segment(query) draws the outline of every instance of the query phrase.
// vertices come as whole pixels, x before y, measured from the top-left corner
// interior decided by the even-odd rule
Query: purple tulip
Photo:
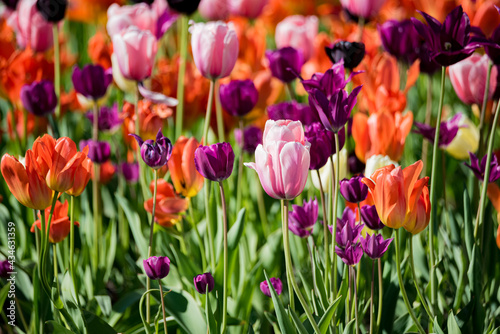
[[[45,80],[34,82],[29,85],[25,85],[21,88],[20,95],[21,100],[23,105],[26,110],[33,114],[37,116],[45,116],[54,112],[58,102],[54,86],[52,82]]]
[[[366,238],[360,237],[362,247],[366,255],[372,259],[376,259],[381,258],[386,251],[393,240],[392,238],[384,240],[381,234],[373,235],[366,234]]]
[[[457,134],[460,127],[460,122],[464,114],[458,113],[454,117],[447,121],[441,122],[440,127],[439,143],[439,147],[443,148],[449,145],[453,140]],[[414,123],[417,128],[414,132],[421,134],[425,138],[433,143],[435,138],[435,133],[436,129],[429,125],[422,123],[416,122]]]
[[[309,94],[309,103],[312,109],[316,110],[323,125],[327,130],[337,133],[343,128],[348,121],[352,110],[357,101],[357,96],[363,86],[358,86],[349,94],[344,90],[340,90],[329,99],[326,96],[323,92],[318,89],[313,89]]]
[[[357,243],[361,234],[362,229],[364,228],[364,224],[356,224],[355,220],[355,216],[347,221],[345,221],[343,225],[340,223],[338,218],[337,228],[336,241],[339,247],[344,248],[350,243]]]
[[[418,58],[417,49],[419,49],[421,37],[415,29],[411,20],[407,19],[402,21],[393,20],[389,20],[378,26],[378,30],[384,49],[393,56],[407,64],[411,64]]]
[[[168,7],[159,17],[157,21],[156,33],[156,37],[159,41],[163,36],[172,26],[176,21],[178,19],[179,15],[172,13]]]
[[[88,156],[92,162],[99,164],[106,162],[110,158],[111,152],[110,144],[105,141],[95,141],[90,139],[88,140],[81,140],[79,144],[80,150],[84,150],[82,149],[87,146],[89,147]]]
[[[138,162],[128,163],[124,162],[119,165],[118,170],[123,174],[124,178],[128,183],[132,184],[137,182],[139,178],[139,164]]]
[[[63,20],[68,6],[68,0],[37,0],[36,3],[37,10],[39,11],[46,21],[56,24]]]
[[[149,278],[153,280],[159,280],[165,278],[169,274],[170,266],[170,260],[168,257],[158,256],[153,256],[143,261],[144,271]]]
[[[347,206],[344,210],[341,218],[337,218],[337,233],[340,232],[345,225],[349,224],[353,229],[356,223],[356,215],[354,211],[353,211],[348,207]],[[333,226],[329,224],[328,228],[329,226],[330,233],[333,233]]]
[[[193,280],[195,288],[198,292],[198,293],[203,294],[209,293],[213,290],[215,283],[212,274],[207,272],[207,273],[202,274],[195,276]]]
[[[120,113],[118,112],[118,108],[116,103],[111,107],[104,106],[100,108],[98,115],[98,127],[99,131],[112,131],[121,125],[123,121],[120,117]],[[89,112],[85,115],[93,124],[94,118],[93,112]]]
[[[433,74],[441,68],[441,66],[433,60],[431,56],[431,52],[429,48],[429,44],[425,40],[421,39],[419,47],[417,50],[418,59],[420,60],[419,69],[421,73],[425,73],[429,75]]]
[[[144,162],[150,167],[154,169],[158,169],[162,167],[167,163],[170,158],[172,151],[172,145],[170,140],[166,137],[164,137],[160,129],[157,134],[156,141],[150,140],[143,141],[142,138],[134,134],[129,134],[136,139],[141,149],[141,156]]]
[[[365,200],[368,194],[368,188],[365,184],[361,182],[364,177],[363,175],[353,176],[351,179],[344,179],[340,181],[340,192],[345,199],[349,202],[354,203],[358,203]]]
[[[463,10],[461,4],[448,14],[443,24],[426,13],[419,11],[426,21],[427,25],[415,18],[411,18],[416,30],[428,44],[431,58],[442,66],[450,66],[470,56],[479,47],[483,45],[486,40],[483,38],[470,36],[471,29],[469,17]]]
[[[302,238],[308,237],[312,234],[313,228],[318,218],[318,204],[317,199],[311,199],[307,202],[303,200],[303,206],[296,205],[292,205],[292,209],[289,213],[289,230],[296,235]]]
[[[282,292],[283,286],[281,280],[278,278],[271,277],[269,280],[271,283],[277,294],[279,296]],[[267,281],[264,281],[260,283],[260,288],[263,294],[271,298],[271,294]]]
[[[243,129],[243,137],[242,139],[242,134],[240,129],[235,129],[235,139],[239,146],[241,146],[243,141],[243,150],[250,154],[254,154],[256,149],[259,144],[262,144],[263,140],[263,130],[255,126],[249,126]]]
[[[302,53],[298,50],[292,47],[286,47],[273,51],[270,50],[266,51],[266,56],[269,62],[269,65],[272,75],[280,80],[285,83],[292,82],[296,77],[296,73],[300,73],[303,63],[303,58]]]
[[[491,60],[495,65],[500,65],[500,24],[493,32],[489,40],[490,43],[487,45],[485,45],[485,51]],[[495,6],[496,8],[499,12],[500,14],[500,8]]]
[[[481,163],[479,166],[479,161],[477,156],[471,152],[469,152],[470,160],[470,165],[466,163],[464,164],[471,169],[476,177],[480,180],[484,182],[484,176],[486,165],[487,155],[484,156],[481,161]],[[489,183],[494,182],[500,178],[500,167],[497,158],[495,154],[493,154],[490,165],[492,167],[490,168]]]
[[[361,207],[360,213],[361,215],[362,221],[366,226],[372,230],[379,230],[383,228],[384,226],[380,219],[376,210],[376,209],[375,205],[363,205],[365,206]]]
[[[334,144],[335,140],[333,133],[324,129],[324,127],[320,123],[316,122],[311,125],[305,126],[305,132],[304,132],[306,140],[310,143],[310,163],[309,170],[318,170],[325,165],[332,154],[332,141]]]
[[[359,174],[363,172],[365,168],[365,164],[360,160],[359,160],[354,152],[351,152],[348,159],[348,164],[350,173],[355,174]]]
[[[329,99],[340,90],[345,88],[347,84],[351,81],[352,77],[362,72],[351,72],[347,80],[345,77],[345,71],[344,62],[342,58],[338,63],[336,63],[329,69],[324,73],[315,73],[310,79],[306,80],[302,80],[302,84],[305,90],[309,93],[314,89],[318,89],[322,91],[328,99]]]
[[[0,277],[4,278],[8,278],[10,276],[9,273],[10,272],[14,270],[8,260],[2,260],[4,261],[0,261]]]
[[[218,143],[207,146],[199,146],[195,151],[195,156],[194,160],[197,171],[205,178],[216,182],[220,182],[228,178],[232,173],[234,162],[234,153],[230,144],[226,142],[222,143]]]
[[[242,117],[249,113],[255,106],[258,100],[259,94],[252,80],[233,80],[227,84],[220,86],[220,101],[223,108],[231,115],[237,117]]]
[[[111,71],[105,69],[100,65],[96,65],[88,64],[81,69],[78,67],[73,68],[72,81],[76,92],[86,97],[87,98],[96,100],[101,98],[106,94],[109,84],[114,80]]]
[[[274,120],[278,120],[287,119],[295,121],[300,121],[304,125],[309,125],[315,122],[320,122],[320,120],[316,113],[312,112],[310,106],[306,104],[302,104],[295,101],[288,101],[269,106],[267,109],[269,119]]]
[[[327,55],[334,64],[338,63],[343,60],[345,67],[351,70],[358,66],[363,59],[365,55],[365,46],[363,43],[359,42],[339,41],[330,48],[325,46],[325,51]]]
[[[358,243],[352,244],[354,243],[348,243],[345,248],[341,248],[337,246],[335,246],[335,251],[336,253],[346,265],[350,265],[353,266],[360,262],[361,259],[363,254],[363,250],[360,244]]]

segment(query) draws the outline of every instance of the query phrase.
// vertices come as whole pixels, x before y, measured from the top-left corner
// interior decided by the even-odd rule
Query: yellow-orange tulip
[[[200,191],[203,185],[204,179],[202,175],[198,173],[195,166],[194,159],[194,153],[199,144],[197,140],[193,137],[189,139],[183,136],[180,136],[174,145],[171,157],[167,164],[170,171],[172,182],[175,188],[176,192],[186,197],[193,197]]]

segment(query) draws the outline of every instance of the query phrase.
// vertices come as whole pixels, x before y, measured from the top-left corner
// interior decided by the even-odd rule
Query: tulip
[[[349,202],[353,203],[357,203],[361,202],[365,200],[368,194],[368,187],[362,182],[363,176],[361,175],[352,177],[351,179],[344,179],[340,181],[340,192],[345,199]]]
[[[336,63],[329,69],[323,73],[315,73],[310,79],[306,80],[302,80],[302,84],[305,90],[310,94],[314,89],[318,89],[322,91],[328,99],[329,99],[340,90],[345,88],[347,84],[351,81],[352,77],[362,72],[351,72],[349,76],[346,79],[344,63],[343,59],[341,59]]]
[[[318,33],[318,18],[315,16],[310,16],[306,17],[299,15],[292,15],[294,16],[289,16],[279,23],[277,24],[275,32],[275,39],[277,48],[292,47],[302,52],[303,61],[306,62],[312,57],[314,49],[314,42],[315,38]]]
[[[351,243],[357,243],[365,224],[356,224],[356,214],[351,209],[347,207],[344,211],[342,218],[337,218],[337,222],[336,241],[339,246],[344,249]]]
[[[99,171],[99,177],[97,181],[101,184],[108,184],[116,173],[116,169],[115,165],[108,160],[108,161],[98,165]],[[91,179],[94,180],[94,169],[92,169],[91,172]]]
[[[227,84],[220,86],[220,101],[223,108],[231,115],[237,117],[242,117],[249,113],[255,106],[258,100],[259,94],[254,84],[251,80],[233,80]]]
[[[369,158],[366,161],[365,171],[365,175],[372,175],[377,170],[383,167],[392,165],[396,167],[400,166],[399,165],[396,161],[390,160],[392,159],[388,156],[380,155],[374,155]]]
[[[481,105],[483,102],[486,86],[486,80],[489,64],[489,60],[487,55],[472,54],[473,55],[449,67],[450,80],[457,95],[465,104],[477,104]],[[497,76],[498,71],[496,67],[493,67],[491,73],[488,95],[488,99],[492,99],[497,86]]]
[[[89,64],[80,69],[78,66],[73,69],[72,80],[76,92],[90,99],[97,100],[105,96],[108,88],[113,79],[111,72],[106,70],[100,65],[93,65]]]
[[[68,203],[66,200],[63,205],[61,202],[57,201],[54,207],[51,224],[50,225],[48,240],[52,243],[58,243],[62,241],[67,237],[70,232],[71,224],[70,220],[68,216]],[[36,220],[31,227],[31,232],[35,232],[35,227],[41,230],[42,228],[40,219]],[[51,207],[47,207],[44,211],[45,221],[49,221],[51,211]],[[74,222],[74,225],[79,226],[79,222]]]
[[[202,23],[195,23],[190,26],[189,31],[192,35],[191,42],[193,57],[196,66],[203,76],[212,80],[229,76],[237,60],[239,49],[239,44],[236,32],[232,24],[227,24],[221,21]]]
[[[300,121],[304,125],[310,125],[315,122],[320,122],[319,118],[316,114],[312,112],[310,106],[306,104],[297,103],[294,99],[293,101],[288,101],[268,106],[267,111],[269,119],[277,121],[278,120],[285,120],[287,119],[295,121]]]
[[[478,150],[479,144],[479,139],[480,135],[477,126],[468,118],[463,114],[459,122],[459,128],[457,133],[453,140],[446,146],[446,150],[450,155],[456,159],[463,160],[469,158],[469,151],[474,153]]]
[[[283,286],[281,280],[278,278],[273,277],[269,279],[278,296],[282,293]],[[271,298],[271,294],[268,283],[267,281],[264,281],[260,283],[260,288],[263,294]]]
[[[170,158],[172,154],[172,145],[169,139],[162,134],[161,129],[159,129],[156,137],[156,141],[150,140],[143,141],[142,138],[134,134],[129,134],[135,138],[140,147],[141,156],[144,162],[150,167],[156,170],[162,167],[167,163]]]
[[[339,161],[340,160],[339,180],[345,178],[348,176],[347,161],[348,157],[347,151],[345,148],[340,151]],[[321,181],[321,185],[327,185],[331,183],[332,172],[331,167],[331,163],[326,163],[323,167],[319,169]],[[320,185],[319,180],[317,173],[312,173],[311,178],[313,185],[318,189],[320,189]],[[334,168],[337,168],[336,158],[336,154],[332,154],[331,159],[333,160]],[[328,188],[329,187],[323,186],[323,191],[327,192]]]
[[[339,233],[345,226],[346,225],[350,225],[351,229],[355,228],[356,222],[356,215],[355,211],[357,208],[353,210],[349,207],[346,207],[343,212],[341,218],[336,218],[337,220],[337,228],[336,233]],[[333,225],[329,225],[328,227],[331,233],[333,234]]]
[[[47,185],[43,175],[39,175],[36,159],[32,151],[28,150],[26,153],[25,163],[24,165],[11,155],[7,154],[2,157],[1,164],[1,172],[4,179],[7,184],[10,191],[21,204],[29,208],[37,210],[43,210],[52,204],[52,191]]]
[[[465,163],[466,166],[471,169],[476,177],[480,180],[484,182],[484,177],[486,166],[487,155],[483,156],[479,165],[479,160],[477,156],[469,151],[470,160],[470,164]],[[491,166],[489,178],[489,183],[493,183],[500,178],[500,165],[498,164],[497,155],[493,154],[490,165]]]
[[[132,184],[137,182],[139,178],[139,163],[137,162],[129,163],[123,162],[125,163],[120,164],[118,168],[118,169],[124,177],[127,183],[128,183]]]
[[[273,51],[270,50],[266,51],[266,57],[269,62],[269,67],[273,76],[285,83],[292,82],[301,71],[302,66],[304,62],[303,57],[301,52],[296,49],[292,47],[286,47]]]
[[[6,278],[10,277],[10,272],[14,271],[14,267],[12,266],[8,260],[2,260],[4,261],[0,261],[0,277],[2,278]]]
[[[160,280],[164,278],[169,274],[170,268],[170,259],[167,257],[159,256],[152,256],[147,259],[143,260],[143,264],[144,270],[146,274],[150,279],[155,280]]]
[[[355,154],[356,153],[350,153],[349,156],[348,161],[348,165],[350,173],[355,175],[358,174],[362,173],[365,169],[365,163],[364,163],[360,160],[358,158]]]
[[[204,178],[197,170],[195,166],[195,151],[199,145],[198,141],[193,137],[188,139],[188,138],[181,136],[177,140],[173,148],[171,158],[168,162],[168,166],[173,184],[177,193],[189,198],[194,196],[202,189]]]
[[[414,235],[419,233],[425,229],[428,225],[430,220],[431,206],[429,195],[429,191],[427,187],[424,187],[419,197],[415,200],[412,205],[410,201],[410,206],[413,205],[413,207],[410,207],[407,216],[406,220],[403,226],[406,230]]]
[[[117,105],[116,103],[111,107],[104,106],[100,108],[98,116],[98,127],[99,131],[112,131],[118,128],[123,122],[122,118],[120,118],[120,114],[117,109]],[[89,112],[85,115],[93,124],[94,118],[93,112]]]
[[[173,9],[177,12],[188,15],[192,14],[197,10],[200,3],[200,0],[167,0],[169,8]]]
[[[255,126],[249,126],[243,129],[243,135],[241,129],[235,129],[235,139],[238,145],[241,146],[243,141],[243,150],[250,154],[254,154],[256,149],[259,144],[262,144],[262,130]]]
[[[54,112],[58,102],[53,83],[49,81],[44,80],[40,81],[36,81],[29,85],[25,85],[21,88],[20,95],[21,100],[24,107],[27,110],[31,113],[37,116],[45,116]]]
[[[121,6],[113,2],[107,11],[107,16],[108,20],[106,25],[106,29],[110,37],[121,33],[121,31],[126,29],[130,26],[135,26],[141,30],[147,31],[156,36],[157,22],[158,16],[154,8],[144,3],[137,3],[139,4]]]
[[[276,121],[268,120],[265,127],[263,138],[263,144],[258,146],[255,153],[255,163],[245,163],[246,166],[257,171],[261,184],[268,195],[277,199],[292,199],[298,196],[304,189],[310,164],[309,143],[305,142],[304,132],[300,122],[285,120]]]
[[[172,11],[168,9],[167,9],[160,15],[159,15],[156,26],[156,36],[157,40],[160,40],[164,35],[172,26],[177,20],[179,16]]]
[[[335,139],[332,133],[324,129],[321,124],[316,122],[311,125],[305,127],[305,136],[306,140],[310,143],[311,147],[310,152],[310,163],[309,170],[318,170],[324,166],[328,161],[332,153],[332,142],[335,143]]]
[[[156,202],[155,215],[154,220],[161,226],[167,228],[171,227],[182,219],[182,215],[188,208],[189,204],[188,200],[178,197],[175,193],[171,184],[167,183],[164,179],[159,179],[158,182]],[[144,207],[146,211],[152,213],[153,204],[154,198],[151,198],[144,202]],[[150,189],[153,194],[154,191],[154,181],[152,181],[150,185]]]
[[[16,10],[19,0],[2,0],[2,2],[9,10],[14,11]]]
[[[393,20],[389,20],[378,26],[378,30],[384,49],[393,56],[407,64],[412,64],[418,57],[417,51],[421,43],[421,37],[414,28],[411,20],[407,19],[402,21]]]
[[[441,122],[440,127],[439,140],[438,145],[442,148],[446,148],[453,140],[456,136],[460,127],[460,122],[462,117],[464,117],[462,113],[457,113],[454,117],[447,121]],[[415,132],[423,135],[424,139],[425,138],[433,143],[435,139],[435,135],[436,129],[433,127],[423,123],[415,122],[417,129]]]
[[[229,13],[228,2],[225,0],[201,0],[198,9],[202,17],[209,21],[224,20],[228,17]]]
[[[367,255],[372,259],[376,259],[381,258],[386,251],[393,240],[393,238],[388,239],[384,240],[381,234],[379,234],[372,236],[367,233],[366,238],[361,237],[360,240],[365,254]]]
[[[365,54],[365,45],[360,42],[355,42],[341,41],[334,44],[331,48],[325,47],[325,51],[327,55],[334,64],[343,61],[345,67],[351,70],[358,66],[364,58]]]
[[[293,204],[292,209],[289,213],[289,230],[296,235],[302,238],[308,237],[312,234],[314,226],[318,218],[318,203],[316,198],[308,201],[303,200],[303,206]]]
[[[432,75],[442,67],[436,62],[434,60],[431,56],[431,51],[429,48],[429,43],[422,39],[421,39],[419,47],[417,50],[418,59],[420,60],[419,69],[420,72]]]
[[[75,170],[75,176],[74,182],[72,188],[68,189],[66,193],[71,196],[79,196],[82,194],[91,178],[93,171],[93,165],[91,159],[87,156],[82,162]],[[100,172],[101,180],[105,174]]]
[[[152,69],[154,64],[155,58],[157,51],[157,42],[155,36],[148,31],[141,31],[138,27],[132,26],[115,35],[112,37],[114,52],[117,58],[117,62],[122,75],[126,79],[133,80],[139,82],[151,76]]]
[[[120,90],[130,93],[135,93],[137,90],[137,82],[125,78],[122,73],[119,66],[117,57],[115,53],[114,52],[111,56],[112,70],[113,80]]]
[[[386,0],[340,0],[342,7],[347,10],[350,14],[367,19],[376,15],[380,9],[384,4]]]
[[[95,141],[90,139],[88,140],[82,140],[79,144],[80,150],[82,150],[86,147],[88,147],[88,153],[87,155],[93,163],[101,164],[109,160],[111,153],[111,148],[108,142],[104,141]]]
[[[49,22],[53,23],[57,23],[63,20],[65,15],[68,3],[68,0],[37,0],[36,5],[38,10],[45,19]]]
[[[335,251],[336,253],[342,260],[346,265],[354,266],[355,265],[360,261],[363,254],[363,250],[360,244],[358,243],[354,244],[352,243],[348,243],[345,248],[341,248],[337,246],[335,246]]]
[[[485,51],[491,60],[495,65],[500,65],[500,26],[497,26],[493,32],[492,33],[489,39],[489,43],[485,45]],[[500,246],[500,234],[498,234],[497,239],[497,243],[498,241]],[[495,6],[495,7],[500,14],[500,12],[499,7]],[[491,21],[486,21],[489,22]]]
[[[373,230],[379,230],[383,228],[384,226],[381,221],[378,215],[375,205],[364,205],[363,207],[362,205],[360,212],[363,223],[370,229]]]
[[[226,179],[231,175],[233,168],[235,155],[230,144],[226,142],[222,143],[219,143],[208,146],[200,146],[195,151],[194,163],[197,171],[207,179],[216,182],[221,182]]]
[[[265,6],[266,6],[269,0],[227,0],[228,2],[229,10],[232,15],[241,16],[251,19],[254,19],[261,15]]]
[[[215,283],[212,274],[207,272],[207,273],[202,274],[195,276],[193,280],[194,282],[195,289],[201,294],[205,294],[210,292],[213,290]]]

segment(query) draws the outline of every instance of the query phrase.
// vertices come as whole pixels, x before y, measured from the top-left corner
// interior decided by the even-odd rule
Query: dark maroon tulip
[[[301,70],[303,63],[303,57],[301,52],[296,49],[292,47],[286,47],[273,51],[270,50],[266,51],[266,56],[269,62],[269,66],[273,76],[285,83],[288,83],[292,81],[297,77],[296,74],[301,72]]]
[[[122,174],[127,183],[135,183],[138,181],[139,177],[139,164],[138,162],[128,163],[124,162],[126,163],[121,163],[118,168],[118,169]]]
[[[193,14],[197,10],[200,3],[200,0],[167,0],[169,7],[179,13],[189,15]]]
[[[193,280],[195,288],[198,292],[198,293],[203,294],[209,293],[213,290],[215,283],[212,274],[207,272],[207,273],[202,274],[195,276]]]
[[[353,152],[349,154],[348,163],[350,173],[355,175],[363,172],[365,168],[365,164],[360,160],[359,160],[354,152]]]
[[[11,269],[13,269],[11,265],[8,260],[2,260],[4,261],[0,261],[0,276],[1,278],[5,278],[9,277],[9,274],[7,273],[14,271]]]
[[[361,209],[361,218],[363,223],[369,228],[373,230],[379,230],[383,228],[384,226],[380,219],[376,210],[376,209],[375,205],[364,205]]]
[[[344,249],[337,246],[335,246],[335,251],[336,253],[341,259],[345,264],[353,266],[360,262],[361,259],[363,254],[363,250],[360,244],[358,243],[351,243],[349,242]]]
[[[358,203],[365,200],[368,194],[368,187],[362,182],[361,182],[364,177],[363,175],[353,176],[351,179],[344,179],[340,181],[340,192],[345,199],[349,202],[354,203]]]
[[[296,235],[302,238],[307,237],[312,234],[313,228],[318,218],[318,204],[317,199],[311,199],[308,201],[303,200],[303,206],[296,205],[292,205],[292,209],[289,213],[289,230]]]
[[[351,70],[358,66],[363,59],[365,55],[365,46],[363,43],[359,42],[339,41],[330,48],[325,46],[325,51],[327,55],[334,64],[343,61],[344,63],[344,67]]]
[[[45,80],[34,82],[29,85],[25,85],[21,88],[20,95],[21,100],[24,107],[27,111],[37,116],[45,116],[54,112],[58,102],[54,86],[52,82]]]
[[[305,132],[304,132],[306,140],[310,143],[310,163],[309,170],[317,170],[324,166],[328,161],[332,154],[332,141],[334,144],[335,140],[333,133],[324,129],[324,127],[320,123],[316,122],[311,125],[305,126]]]
[[[218,143],[207,146],[199,146],[195,151],[195,158],[194,160],[197,171],[205,178],[215,182],[220,182],[228,178],[232,173],[234,162],[234,153],[230,144],[226,142],[222,143]]]
[[[158,256],[153,256],[144,261],[143,259],[143,264],[145,272],[148,277],[153,280],[159,280],[165,278],[169,274],[170,266],[170,260],[168,257]]]
[[[374,235],[366,234],[366,238],[361,237],[360,239],[362,247],[366,255],[372,259],[376,259],[381,258],[386,251],[393,240],[392,238],[384,240],[381,234]]]
[[[386,51],[399,60],[411,65],[418,57],[417,51],[420,45],[421,37],[415,29],[411,20],[407,19],[402,21],[393,20],[389,20],[378,26],[378,31],[381,38],[382,45]]]
[[[105,69],[100,65],[87,64],[81,70],[78,66],[73,69],[72,80],[76,92],[86,97],[87,98],[96,100],[102,97],[106,94],[108,86],[113,80],[111,71]]]
[[[273,277],[269,279],[271,283],[277,294],[279,296],[282,292],[283,286],[281,280],[278,278]],[[263,294],[271,298],[271,294],[267,281],[264,281],[260,283],[260,288]]]
[[[231,115],[237,117],[242,117],[249,113],[255,106],[258,100],[258,92],[252,80],[233,80],[227,84],[220,86],[220,101],[223,108]]]
[[[418,59],[420,60],[419,69],[421,73],[425,73],[429,75],[433,74],[441,68],[441,66],[433,60],[431,56],[431,52],[429,49],[429,44],[425,40],[421,39],[419,47],[417,50]]]
[[[309,93],[315,88],[321,90],[329,100],[335,92],[336,93],[340,90],[345,88],[347,84],[351,81],[352,77],[362,72],[351,72],[346,80],[345,73],[344,62],[342,58],[338,63],[336,63],[329,69],[324,73],[316,73],[312,75],[311,79],[306,80],[302,80],[302,84],[305,90]]]
[[[484,156],[481,161],[481,164],[479,164],[479,160],[477,156],[471,152],[469,152],[470,160],[470,164],[465,163],[466,166],[471,169],[476,177],[480,180],[484,182],[484,177],[486,166],[487,155]],[[489,183],[494,182],[500,178],[500,167],[497,158],[494,153],[491,160],[491,164],[489,179]]]
[[[500,24],[493,32],[491,36],[488,41],[490,42],[485,46],[485,51],[488,55],[492,62],[496,65],[500,65]],[[499,13],[500,15],[500,7],[496,6],[495,7]]]
[[[235,129],[235,139],[239,146],[241,146],[243,140],[243,150],[250,154],[254,154],[256,149],[259,144],[262,144],[263,138],[263,131],[259,127],[253,126],[249,126],[243,129],[243,137],[242,139],[242,134],[240,129]]]
[[[95,141],[91,139],[87,140],[83,140],[79,142],[80,150],[87,146],[89,147],[88,156],[92,162],[99,164],[106,162],[110,158],[111,152],[110,144],[105,141]]]
[[[41,14],[48,22],[57,23],[64,19],[64,18],[68,4],[68,0],[37,0],[36,6],[38,10]]]
[[[142,138],[134,134],[130,134],[130,136],[133,136],[137,141],[140,146],[141,156],[144,162],[150,167],[154,169],[158,169],[162,167],[167,163],[170,158],[172,151],[172,145],[170,140],[166,137],[164,137],[160,129],[157,134],[156,141],[150,140],[143,141]]]
[[[111,107],[104,106],[100,108],[98,115],[98,127],[99,131],[112,131],[116,129],[121,125],[123,121],[120,117],[120,113],[118,111],[117,104],[115,104]],[[94,117],[93,112],[88,112],[86,115],[89,120],[93,123]]]
[[[267,110],[269,119],[274,120],[288,119],[295,121],[300,121],[304,125],[309,125],[315,122],[320,122],[319,118],[316,113],[312,112],[310,106],[306,104],[302,104],[295,101],[288,101],[268,106]]]
[[[460,122],[464,114],[458,113],[454,117],[447,121],[441,123],[440,128],[439,143],[438,143],[441,148],[448,146],[453,140],[457,134],[460,127]],[[429,125],[423,123],[415,122],[416,130],[413,132],[421,134],[425,138],[433,143],[435,138],[435,133],[436,129]]]
[[[11,10],[15,11],[17,8],[17,2],[18,4],[19,0],[2,0],[2,4],[3,2],[5,6]]]

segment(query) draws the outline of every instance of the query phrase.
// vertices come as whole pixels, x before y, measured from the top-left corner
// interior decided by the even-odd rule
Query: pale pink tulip
[[[228,17],[229,13],[228,4],[227,0],[201,0],[198,9],[202,17],[208,20],[224,20]]]
[[[487,55],[482,56],[476,53],[470,57],[455,64],[449,67],[449,73],[451,82],[458,97],[466,104],[482,104],[484,97],[489,60]],[[497,75],[497,67],[492,67],[488,99],[491,99],[496,89]]]
[[[276,121],[268,120],[265,127],[263,138],[263,144],[259,144],[255,152],[255,163],[245,163],[246,166],[257,171],[262,186],[268,195],[277,199],[286,199],[290,200],[298,196],[303,190],[307,181],[308,171],[310,163],[309,143],[305,139],[302,125],[299,121],[283,120]]]
[[[117,4],[112,4],[108,9],[107,13],[108,21],[106,26],[108,34],[112,37],[131,26],[135,26],[142,30],[149,30],[154,36],[156,34],[158,15],[155,9],[144,3],[139,3],[132,5],[127,5],[121,6]]]
[[[252,19],[256,18],[262,13],[264,8],[270,0],[228,0],[229,10],[232,15],[233,15],[246,17]]]
[[[367,19],[371,17],[376,15],[384,4],[386,0],[339,0],[343,8],[348,10],[353,15]]]
[[[202,23],[195,23],[190,26],[189,30],[192,35],[191,42],[194,61],[199,71],[206,77],[213,80],[219,78],[227,77],[231,72],[237,60],[239,49],[239,44],[236,32],[231,24],[227,24],[221,21]]]
[[[119,68],[124,78],[131,80],[141,81],[149,77],[151,74],[157,51],[157,42],[156,37],[146,30],[144,31],[134,26],[132,26],[118,34],[113,36],[112,40],[113,42],[114,54],[116,55]]]
[[[294,15],[286,18],[276,26],[275,39],[277,48],[280,49],[289,46],[301,51],[305,61],[309,60],[312,56],[314,51],[314,40],[318,33],[318,18],[314,16],[310,16],[306,17],[301,15]]]

